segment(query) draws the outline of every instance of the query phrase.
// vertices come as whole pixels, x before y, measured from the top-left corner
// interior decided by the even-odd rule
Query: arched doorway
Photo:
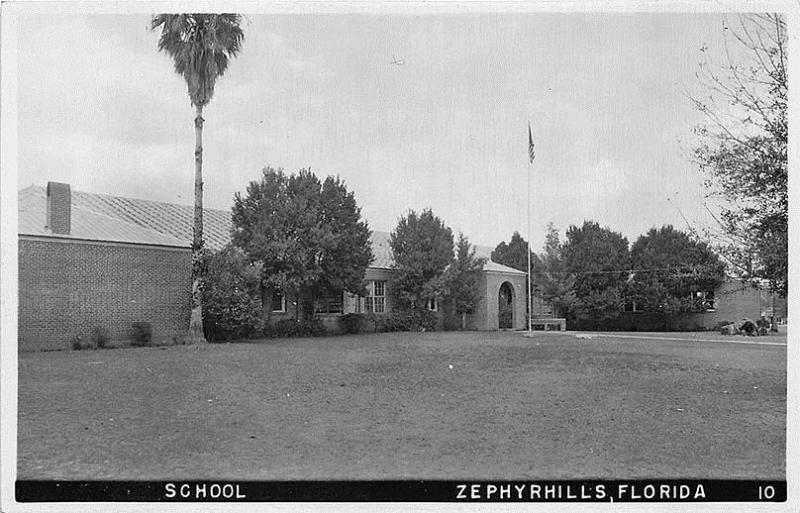
[[[506,281],[501,284],[498,294],[498,309],[499,329],[509,329],[513,328],[514,294],[512,285]]]

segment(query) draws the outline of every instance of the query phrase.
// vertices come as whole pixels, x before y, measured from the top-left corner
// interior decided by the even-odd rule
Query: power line
[[[684,269],[695,270],[706,270],[708,266],[693,264],[687,264],[685,265],[673,266],[669,267],[636,269],[612,270],[584,271],[541,271],[542,273],[553,274],[575,275],[588,274],[631,274],[666,271],[680,271]],[[690,276],[692,275],[684,272],[683,276]]]

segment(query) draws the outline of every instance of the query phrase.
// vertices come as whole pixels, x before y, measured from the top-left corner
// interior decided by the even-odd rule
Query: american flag
[[[532,136],[530,124],[529,122],[529,149],[528,147],[529,159],[529,160],[531,164],[534,160],[535,156],[534,148],[534,144],[532,140]]]

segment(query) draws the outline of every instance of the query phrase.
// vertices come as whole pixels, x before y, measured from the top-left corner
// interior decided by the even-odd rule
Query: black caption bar
[[[45,481],[21,480],[16,482],[16,501],[21,502],[189,502],[193,501],[244,502],[786,502],[786,481],[724,480],[627,480],[495,481],[388,480],[384,481],[151,481]]]

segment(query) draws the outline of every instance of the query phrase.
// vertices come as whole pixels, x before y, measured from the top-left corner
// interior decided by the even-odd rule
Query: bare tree
[[[787,122],[787,40],[785,19],[779,14],[741,14],[733,24],[726,19],[723,25],[724,36],[721,62],[713,62],[706,47],[700,49],[705,58],[700,62],[697,76],[705,94],[689,98],[705,116],[706,122],[694,130],[698,142],[694,150],[694,158],[707,177],[705,184],[708,190],[706,206],[716,225],[703,228],[702,233],[724,257],[733,272],[743,279],[767,279],[773,290],[785,296],[787,289],[788,255]]]

